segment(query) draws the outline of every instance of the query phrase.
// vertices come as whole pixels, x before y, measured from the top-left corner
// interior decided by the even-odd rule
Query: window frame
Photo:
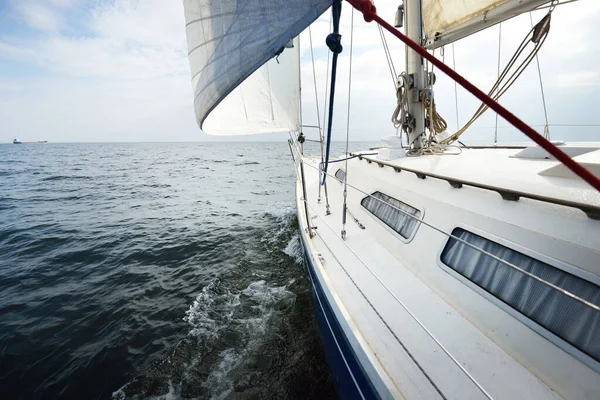
[[[384,189],[372,189],[370,194],[360,199],[359,203],[361,210],[371,217],[380,225],[394,235],[405,244],[411,242],[414,238],[421,225],[421,221],[418,221],[416,226],[410,236],[407,239],[394,229],[373,213],[363,205],[363,201],[367,198],[372,196],[378,192],[394,199],[414,209],[418,210],[420,214],[417,218],[421,220],[424,218],[425,212],[424,208],[420,207],[417,207],[401,198],[395,195],[388,194]]]
[[[343,184],[343,180],[339,180],[341,179],[337,177],[337,173],[340,171],[342,171],[344,174],[345,177],[346,172],[343,168],[339,167],[334,174],[334,176],[337,182],[341,184]]]
[[[535,332],[600,374],[600,362],[557,335],[493,294],[443,262],[442,255],[452,237],[447,237],[438,252],[436,259],[438,267],[468,287]],[[600,287],[600,277],[528,248],[503,238],[466,224],[457,224],[451,227],[450,235],[456,229],[461,229],[477,235],[513,251],[518,252],[557,269],[594,284]]]

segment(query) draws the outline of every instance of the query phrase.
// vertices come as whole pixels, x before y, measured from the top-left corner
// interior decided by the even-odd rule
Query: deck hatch
[[[418,219],[421,215],[421,211],[403,202],[378,191],[369,196],[361,200],[361,205],[380,220],[406,239],[409,239],[415,231],[418,225]]]
[[[441,261],[446,265],[528,318],[596,360],[600,362],[600,312],[537,280],[450,237],[441,255]],[[485,238],[460,228],[454,228],[452,235],[520,268],[593,304],[600,305],[600,287],[595,284]]]

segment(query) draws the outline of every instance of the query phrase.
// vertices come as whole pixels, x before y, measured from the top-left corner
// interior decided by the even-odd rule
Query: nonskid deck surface
[[[370,229],[361,229],[349,214],[346,226],[347,236],[344,241],[341,237],[342,186],[330,176],[328,186],[331,215],[326,215],[325,201],[318,202],[318,160],[305,158],[307,198],[312,225],[316,227],[311,243],[319,257],[322,283],[331,290],[347,324],[347,333],[357,338],[364,358],[375,367],[377,377],[393,397],[420,398],[557,398],[561,397],[541,379],[479,329],[476,322],[457,311],[445,296],[436,291],[436,285],[430,283],[427,271],[417,272],[410,261],[416,255],[406,256],[406,263],[389,246],[390,241],[383,240]],[[441,167],[445,162],[423,158],[421,167],[428,164],[430,171]],[[350,212],[363,221],[364,216],[353,202],[349,207]],[[580,379],[589,379],[595,373],[586,371]],[[329,173],[334,174],[341,162]],[[397,246],[403,246],[399,240]]]
[[[553,198],[600,207],[600,193],[568,170],[564,165],[553,159],[544,151],[538,147],[516,148],[463,148],[457,156],[447,154],[442,156],[404,157],[384,162],[392,167],[405,168],[429,174],[433,174],[458,181],[464,181]],[[572,143],[559,147],[589,170],[600,177],[600,145],[596,143]],[[376,156],[364,156],[365,161],[382,161]],[[458,152],[451,149],[448,153]]]

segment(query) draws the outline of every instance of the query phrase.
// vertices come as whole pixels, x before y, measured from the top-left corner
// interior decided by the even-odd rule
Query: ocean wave
[[[222,399],[228,396],[233,389],[232,371],[239,367],[246,354],[256,350],[268,331],[271,319],[274,313],[281,313],[293,306],[296,296],[284,286],[270,286],[263,280],[252,282],[244,289],[238,292],[220,289],[220,281],[216,280],[205,287],[188,310],[185,319],[192,328],[189,334],[204,341],[219,340],[229,337],[229,346],[219,353],[218,360],[203,383],[211,398]]]
[[[240,371],[247,369],[248,360],[261,353],[261,349],[270,340],[274,316],[283,316],[295,305],[296,295],[285,285],[281,286],[271,285],[264,280],[253,281],[239,289],[216,277],[203,288],[186,312],[183,320],[188,323],[189,328],[188,337],[182,340],[166,360],[157,366],[157,370],[138,380],[134,380],[113,393],[112,397],[116,400],[151,398],[172,399],[195,397],[214,399],[226,399],[236,388],[236,381],[240,379]],[[139,393],[140,387],[147,389],[145,393]],[[156,382],[157,377],[162,378],[159,386]],[[149,391],[150,382],[156,387]]]
[[[264,213],[268,216],[272,217],[280,221],[287,221],[295,216],[296,210],[295,206],[288,203],[275,202],[277,203],[270,203],[266,208]]]
[[[50,176],[42,179],[42,181],[51,181],[72,180],[92,180],[93,178],[89,176],[84,176],[74,175],[70,176],[62,175],[53,175],[55,176]]]
[[[260,165],[260,163],[255,161],[250,161],[252,162],[237,163],[233,165],[238,166],[256,165]]]
[[[157,183],[151,184],[147,183],[147,184],[142,185],[143,187],[152,188],[169,188],[172,186],[168,184],[163,184]]]
[[[78,144],[31,148],[7,147],[14,162],[0,165],[0,170],[11,172],[0,192],[0,265],[5,266],[0,273],[0,311],[4,317],[0,322],[0,385],[7,389],[10,398],[97,398],[136,399],[284,398],[297,399],[331,398],[333,392],[312,311],[308,281],[301,265],[296,212],[286,144]],[[235,168],[246,161],[260,165]],[[250,176],[242,171],[255,170]]]

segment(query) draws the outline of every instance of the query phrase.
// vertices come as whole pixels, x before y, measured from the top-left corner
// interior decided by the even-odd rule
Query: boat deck
[[[387,238],[369,224],[366,215],[357,205],[357,197],[365,197],[349,188],[349,212],[345,240],[341,236],[341,207],[343,196],[343,187],[330,176],[328,185],[331,214],[327,215],[324,201],[318,203],[318,159],[305,158],[306,194],[311,226],[316,234],[311,238],[303,231],[303,240],[319,260],[314,267],[316,283],[322,285],[328,300],[336,311],[336,316],[362,364],[372,366],[367,372],[380,393],[387,393],[389,398],[433,398],[466,399],[495,398],[517,399],[570,397],[593,398],[599,391],[589,391],[590,383],[596,374],[571,357],[559,368],[578,370],[579,376],[562,379],[560,370],[541,379],[538,367],[529,366],[513,353],[509,354],[490,333],[478,325],[473,315],[467,315],[445,294],[436,289],[440,278],[429,276],[427,270],[418,270],[417,254],[399,256],[403,244],[394,237]],[[441,175],[460,172],[440,157],[423,157],[387,162],[390,166]],[[566,177],[538,177],[533,189],[545,191],[545,195],[576,202],[576,193],[586,189],[586,199],[600,206],[600,195],[574,181],[567,184],[576,190],[557,193],[553,179],[570,180]],[[524,179],[518,179],[520,166],[510,167],[489,161],[488,165],[494,176],[510,189],[533,191]],[[556,354],[546,351],[552,344],[544,341],[538,350],[540,362],[554,363]],[[458,178],[485,184],[481,177],[490,171],[467,170]],[[354,171],[359,164],[380,170],[372,164],[382,161],[375,156],[365,156],[362,161],[352,160]],[[523,163],[540,163],[538,172],[554,167],[555,161],[523,159]],[[530,341],[535,335],[524,326],[508,332],[523,335],[523,342]],[[504,321],[507,315],[488,314],[488,304],[482,304],[480,312],[493,320]],[[495,149],[495,156],[507,158],[522,150],[509,149],[501,150]],[[556,379],[566,392],[558,393],[547,383]],[[442,272],[434,272],[451,280],[448,287],[460,287],[461,283]],[[435,246],[421,258],[435,259],[439,252]],[[485,150],[472,150],[472,158],[486,159]],[[368,226],[364,229],[352,219],[354,215]],[[328,172],[333,175],[344,163],[339,163]],[[474,292],[463,295],[466,300],[477,298]],[[567,209],[564,213],[569,216],[580,211]],[[299,215],[303,214],[303,203],[299,200]],[[581,213],[578,217],[597,223]],[[430,237],[441,240],[447,240],[438,234]],[[597,239],[589,239],[591,246]]]
[[[455,187],[466,185],[496,191],[508,200],[515,200],[521,197],[525,197],[581,209],[592,218],[600,220],[600,193],[574,174],[563,165],[539,147],[511,148],[482,147],[463,149],[459,156],[459,161],[452,155],[417,157],[403,157],[388,161],[374,155],[361,157],[368,162],[374,162],[393,168],[398,172],[405,171],[417,173],[422,178],[431,177],[444,180]],[[571,156],[576,161],[596,175],[600,177],[600,148],[597,143],[573,143],[560,146],[562,150]],[[478,166],[470,168],[465,166]]]

